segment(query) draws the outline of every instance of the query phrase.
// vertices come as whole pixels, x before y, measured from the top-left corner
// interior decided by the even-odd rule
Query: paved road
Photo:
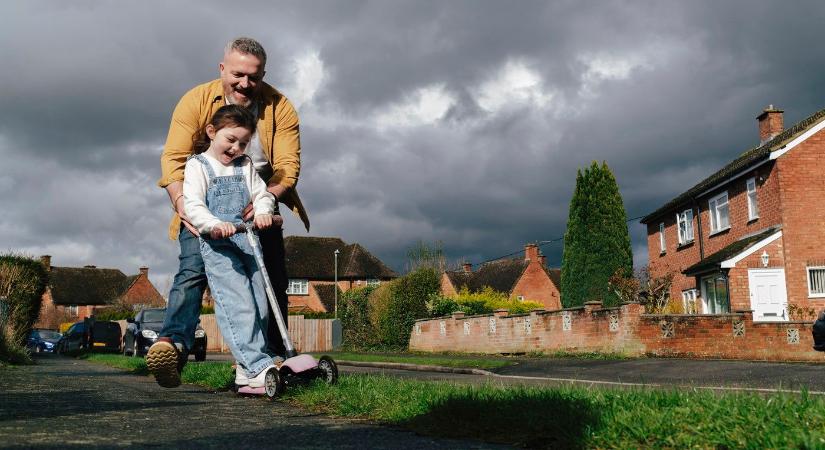
[[[116,369],[75,359],[53,356],[40,358],[37,365],[0,369],[0,448],[108,448],[129,446],[159,448],[199,449],[218,448],[391,448],[396,449],[441,448],[502,448],[476,442],[436,439],[419,436],[410,432],[356,421],[339,419],[314,414],[260,398],[242,398],[230,393],[214,393],[200,387],[186,386],[172,390],[159,388],[151,377],[135,376]]]

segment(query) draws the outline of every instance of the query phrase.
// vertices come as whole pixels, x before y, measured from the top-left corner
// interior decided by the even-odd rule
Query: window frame
[[[368,287],[377,287],[381,285],[381,281],[379,279],[375,278],[370,278],[365,280],[365,285]]]
[[[685,314],[690,314],[694,315],[698,313],[697,301],[699,300],[698,289],[694,288],[682,290],[682,299],[683,307]],[[689,308],[689,304],[692,300],[693,304],[692,308]]]
[[[309,279],[296,279],[290,278],[288,281],[288,286],[286,291],[287,295],[308,295]],[[297,291],[293,288],[296,283],[300,287]]]
[[[820,270],[825,271],[825,266],[819,265],[813,266],[806,266],[806,273],[808,293],[808,298],[825,298],[825,286],[823,286],[823,292],[817,293],[813,292],[811,288],[811,270]]]
[[[708,200],[708,208],[710,220],[710,234],[716,234],[731,228],[730,219],[730,199],[726,190],[725,192],[713,197]],[[727,223],[724,227],[720,226],[721,218],[719,211],[722,206],[725,206],[726,214],[725,220]],[[724,203],[720,205],[720,201],[724,196]]]
[[[665,229],[665,225],[662,221],[659,225],[659,236],[660,250],[660,254],[662,254],[666,253],[666,248]]]
[[[748,208],[748,213],[749,221],[757,220],[759,217],[759,208],[758,203],[757,192],[756,177],[752,177],[746,180],[746,192]],[[751,191],[751,185],[753,188]]]
[[[708,314],[717,315],[730,314],[731,307],[730,300],[730,292],[729,279],[726,275],[717,273],[713,275],[702,277],[700,281],[703,314]],[[719,282],[723,282],[725,286],[724,288],[726,297],[724,302],[720,301],[717,290]],[[711,306],[709,295],[706,284],[706,280],[713,280],[713,303]],[[717,309],[718,306],[719,311],[708,311],[711,309]]]
[[[693,210],[690,208],[676,214],[677,236],[679,245],[685,245],[694,242],[695,239],[693,227]],[[685,224],[684,237],[682,231],[682,224]],[[690,217],[687,217],[688,213]]]

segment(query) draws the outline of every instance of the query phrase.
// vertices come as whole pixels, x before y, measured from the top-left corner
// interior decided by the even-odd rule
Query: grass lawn
[[[372,353],[340,352],[333,352],[331,353],[322,353],[330,356],[336,360],[366,362],[385,362],[441,366],[448,367],[473,368],[489,370],[512,365],[517,363],[514,361],[504,359],[500,357],[485,357],[484,355],[462,356],[438,354],[433,355],[429,354],[405,353],[392,354]],[[319,357],[321,353],[314,355]]]
[[[288,390],[282,400],[301,407],[335,416],[364,418],[409,429],[432,436],[479,439],[522,446],[564,448],[686,448],[825,448],[825,399],[816,396],[783,394],[763,395],[684,390],[673,391],[590,389],[562,387],[516,387],[456,385],[444,382],[429,382],[368,375],[343,375],[336,386],[328,386],[320,382]],[[183,375],[184,381],[222,389],[232,382],[231,364],[224,362],[189,362]],[[116,355],[89,355],[87,359],[127,369],[136,373],[145,373],[144,360]]]

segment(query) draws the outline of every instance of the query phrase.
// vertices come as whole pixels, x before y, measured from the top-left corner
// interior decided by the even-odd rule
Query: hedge
[[[27,257],[11,254],[0,255],[0,302],[2,306],[0,310],[0,361],[15,363],[23,363],[31,361],[25,349],[26,339],[38,317],[41,307],[42,297],[47,287],[48,281],[48,273],[40,261]]]

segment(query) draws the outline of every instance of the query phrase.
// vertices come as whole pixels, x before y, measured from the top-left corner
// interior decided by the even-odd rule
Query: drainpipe
[[[700,256],[700,260],[704,260],[704,252],[702,231],[701,210],[699,205],[695,197],[692,197],[693,203],[696,208],[697,225],[698,231],[698,236]]]

